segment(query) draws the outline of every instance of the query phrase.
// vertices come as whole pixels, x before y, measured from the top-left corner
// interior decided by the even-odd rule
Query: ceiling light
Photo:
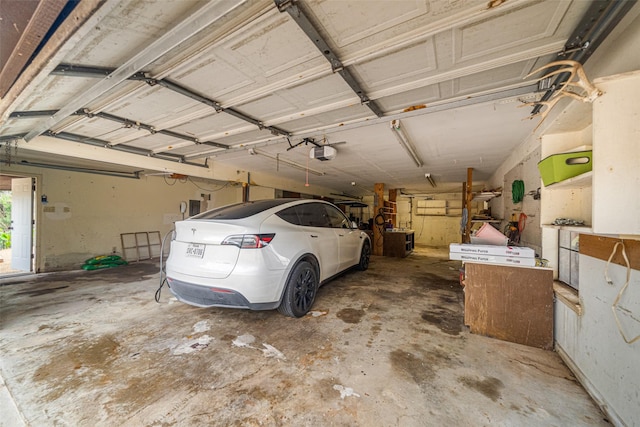
[[[427,180],[431,185],[431,186],[435,188],[436,186],[436,184],[430,173],[425,173],[425,177]]]
[[[248,149],[249,155],[257,155],[274,160],[279,164],[283,164],[299,170],[306,171],[315,175],[324,177],[325,173],[314,169],[308,168],[307,166],[299,164],[290,160],[284,159],[278,156],[279,155],[274,156],[270,154],[265,153],[254,148]]]
[[[423,163],[417,154],[413,145],[408,138],[401,127],[399,119],[390,121],[391,129],[399,143],[404,148],[414,161],[418,167],[422,167]]]

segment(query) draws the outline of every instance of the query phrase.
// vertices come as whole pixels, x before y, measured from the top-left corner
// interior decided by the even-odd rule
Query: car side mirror
[[[351,224],[351,228],[353,229],[357,229],[359,228],[356,222],[354,221],[352,221]]]

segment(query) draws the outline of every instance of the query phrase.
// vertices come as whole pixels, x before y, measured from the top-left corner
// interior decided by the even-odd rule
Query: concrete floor
[[[153,300],[159,277],[157,263],[142,263],[108,270],[52,274],[4,280],[0,290],[0,345],[2,349],[0,392],[0,425],[63,426],[162,426],[185,425],[256,426],[547,426],[608,425],[607,421],[556,353],[471,334],[463,324],[463,292],[458,283],[459,262],[449,261],[446,252],[419,248],[406,259],[374,257],[368,272],[350,272],[321,288],[312,314],[300,319],[287,318],[277,313],[222,309],[200,309],[179,303],[164,289],[160,305]]]

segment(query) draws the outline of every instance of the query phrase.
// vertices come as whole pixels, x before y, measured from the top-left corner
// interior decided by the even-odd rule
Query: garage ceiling
[[[303,182],[308,168],[310,183],[350,194],[361,194],[378,182],[410,192],[435,191],[425,178],[428,173],[438,184],[437,190],[459,189],[468,168],[474,168],[474,179],[486,181],[512,150],[522,143],[539,123],[527,119],[532,108],[518,108],[523,102],[541,99],[534,79],[525,77],[529,72],[558,58],[593,3],[584,1],[464,1],[374,1],[352,0],[328,1],[191,1],[109,0],[102,2],[80,2],[60,24],[0,105],[2,116],[0,135],[5,145],[19,146],[14,158],[63,162],[81,167],[103,161],[125,170],[141,169],[128,160],[131,156],[114,157],[111,153],[132,153],[155,159],[144,168],[148,171],[169,170],[180,172],[181,164],[198,165],[204,170],[220,164],[246,171],[272,174]],[[332,143],[338,155],[331,161],[308,159],[311,147]],[[391,123],[394,119],[413,146],[416,160],[400,144]],[[79,154],[77,143],[92,146],[91,156]],[[157,159],[167,159],[160,168]]]

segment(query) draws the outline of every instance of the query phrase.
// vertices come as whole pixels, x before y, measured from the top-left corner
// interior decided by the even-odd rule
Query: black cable
[[[170,285],[167,281],[166,270],[166,266],[163,261],[164,261],[164,249],[166,241],[166,238],[170,235],[176,231],[173,229],[166,233],[161,242],[160,261],[160,284],[155,294],[155,300],[158,304],[160,302],[161,290],[165,283],[167,283],[167,285],[170,289]]]
[[[375,242],[375,246],[377,247],[381,245],[381,240],[383,239],[383,235],[385,231],[386,220],[384,214],[384,210],[385,209],[381,208],[378,210],[378,214],[374,217],[374,226],[378,227],[379,231],[377,240]]]
[[[166,282],[168,287],[169,287],[168,283],[166,278],[164,278],[161,283],[159,287],[156,291],[155,295],[155,299],[156,303],[159,303],[160,301],[162,287],[163,287]]]
[[[189,182],[199,189],[202,190],[210,192],[214,192],[219,191],[225,188],[230,185],[230,182],[227,182],[220,187],[221,188],[213,189],[209,189],[202,187],[197,184],[189,177],[188,180]]]

